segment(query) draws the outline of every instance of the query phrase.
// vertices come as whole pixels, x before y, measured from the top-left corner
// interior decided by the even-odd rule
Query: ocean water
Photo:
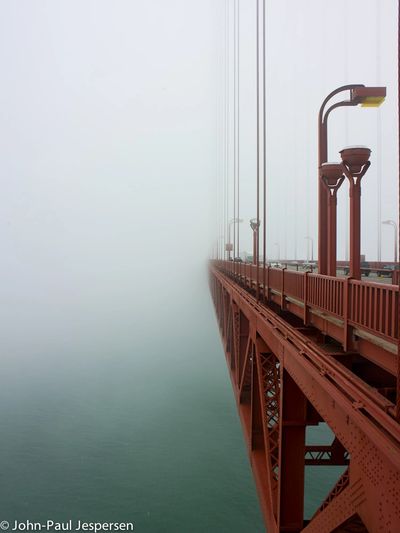
[[[134,522],[135,531],[147,533],[246,532],[263,532],[264,528],[220,340],[205,276],[199,276],[197,285],[174,297],[174,292],[153,294],[148,304],[136,303],[140,309],[132,310],[132,321],[121,319],[121,325],[96,330],[96,325],[69,329],[69,335],[49,335],[53,342],[47,342],[39,334],[22,354],[11,345],[3,355],[0,394],[0,520],[36,522],[52,521]],[[340,469],[307,468],[306,516],[310,516],[338,475]],[[309,429],[308,441],[329,442],[331,432],[323,426]]]
[[[256,494],[246,454],[205,275],[196,287],[178,297],[172,306],[164,300],[153,314],[149,308],[137,314],[132,324],[121,327],[117,336],[114,328],[110,339],[102,332],[90,331],[90,340],[81,331],[78,340],[64,339],[66,343],[53,342],[54,352],[49,351],[49,344],[36,342],[31,354],[7,353],[3,357],[0,397],[0,521],[7,520],[11,527],[15,520],[22,521],[68,520],[133,522],[137,532],[221,532],[264,531]]]

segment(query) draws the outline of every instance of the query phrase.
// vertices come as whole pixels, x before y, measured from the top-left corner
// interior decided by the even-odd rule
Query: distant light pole
[[[385,220],[387,221],[382,221],[382,224],[392,226],[394,230],[394,261],[397,265],[398,259],[398,227],[396,222],[392,220]]]
[[[250,220],[250,226],[253,232],[253,264],[257,264],[257,256],[259,232],[260,221],[256,218],[254,218]]]
[[[311,261],[313,261],[313,245],[314,241],[312,237],[306,236],[305,239],[311,243]],[[307,244],[307,262],[309,259],[309,244]]]
[[[349,147],[340,151],[343,163],[343,171],[350,183],[349,191],[350,201],[350,277],[357,279],[361,279],[361,264],[360,260],[361,250],[361,180],[370,166],[370,159],[371,150],[366,147],[359,146],[357,147]]]
[[[280,246],[279,242],[275,242],[274,245],[275,246],[277,247],[277,252],[278,250],[277,257],[278,261],[280,261]]]
[[[230,233],[230,229],[232,224],[239,223],[243,222],[243,219],[237,218],[232,218],[228,225],[228,241],[231,246],[231,248],[229,252],[229,260],[230,258],[230,252],[232,251],[233,247],[231,243]]]
[[[384,101],[386,94],[386,87],[366,87],[361,84],[351,84],[342,86],[334,90],[326,97],[321,106],[318,118],[318,168],[328,160],[328,137],[327,133],[328,117],[333,110],[339,107],[355,106],[360,105],[364,107],[377,107]],[[328,270],[328,259],[327,255],[328,245],[328,193],[319,175],[318,177],[318,271],[322,274],[326,274]],[[333,103],[325,112],[325,107],[331,98],[344,91],[350,91],[350,99]]]

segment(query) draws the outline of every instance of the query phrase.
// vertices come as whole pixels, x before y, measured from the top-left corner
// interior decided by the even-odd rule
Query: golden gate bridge
[[[250,262],[239,256],[240,245],[239,112],[239,1],[227,2],[227,31],[231,23],[233,34],[233,75],[226,77],[226,84],[233,82],[233,106],[224,113],[233,112],[233,195],[223,195],[218,230],[224,229],[223,242],[218,241],[209,268],[209,282],[233,388],[267,532],[400,532],[400,361],[399,326],[400,310],[397,240],[392,275],[389,284],[364,278],[361,251],[361,183],[373,160],[370,148],[363,146],[347,147],[340,152],[341,161],[328,162],[328,116],[339,107],[380,106],[386,98],[386,87],[349,84],[334,89],[321,104],[318,120],[318,158],[315,185],[318,191],[318,266],[316,271],[285,259],[279,269],[267,259],[267,217],[266,134],[265,1],[256,3],[256,129],[257,155],[255,208],[256,216],[250,222],[253,239],[253,251]],[[308,465],[328,469],[332,464],[344,468],[312,517],[304,517],[305,470]],[[349,262],[340,262],[345,272],[340,272],[337,257],[337,192],[346,182],[349,190]],[[333,434],[331,443],[307,444],[306,429],[326,422]],[[221,146],[227,157],[229,139]],[[379,260],[374,269],[384,269]]]

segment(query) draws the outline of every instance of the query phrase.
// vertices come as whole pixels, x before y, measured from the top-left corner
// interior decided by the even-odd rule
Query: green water
[[[118,328],[113,327],[110,333],[90,329],[86,338],[79,329],[79,338],[53,342],[54,352],[48,349],[52,344],[33,340],[32,353],[13,353],[11,348],[3,357],[0,408],[1,437],[0,442],[0,520],[61,521],[69,520],[135,522],[135,531],[148,533],[163,532],[264,532],[253,481],[249,466],[208,289],[205,282],[171,306],[166,297],[155,310],[146,309]],[[308,472],[306,510],[309,515],[321,499],[321,484],[332,484],[332,479],[319,469],[316,473]],[[329,438],[325,427],[311,430],[311,437]]]
[[[132,521],[137,532],[186,532],[263,531],[257,499],[227,374],[223,354],[206,283],[193,294],[192,306],[186,306],[184,300],[168,315],[168,307],[155,318],[159,333],[150,330],[149,314],[131,324],[132,330],[129,342],[115,339],[96,347],[93,342],[78,352],[79,343],[71,343],[76,352],[57,346],[63,353],[41,353],[37,346],[33,357],[4,357],[0,395],[0,420],[2,436],[0,440],[0,520],[40,520]]]

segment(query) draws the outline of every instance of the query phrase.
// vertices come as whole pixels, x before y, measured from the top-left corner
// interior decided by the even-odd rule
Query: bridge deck
[[[352,524],[360,530],[393,532],[400,531],[400,427],[395,417],[396,377],[397,356],[395,350],[398,334],[397,287],[335,279],[324,276],[262,268],[214,260],[210,268],[210,283],[238,408],[241,418],[268,532],[283,531],[340,531]],[[304,465],[326,465],[330,464],[349,465],[310,522],[304,521]],[[325,421],[336,435],[330,446],[305,446],[305,428]],[[380,319],[376,306],[384,310]],[[367,305],[364,315],[358,310]]]
[[[237,263],[230,261],[219,261],[214,263],[220,269],[234,278],[242,285],[257,292],[257,286],[260,301],[274,302],[281,308],[289,311],[303,320],[305,324],[314,326],[340,343],[345,351],[356,351],[394,375],[397,375],[397,347],[399,332],[398,300],[399,296],[398,286],[393,285],[361,281],[282,269],[257,267],[251,264]]]

